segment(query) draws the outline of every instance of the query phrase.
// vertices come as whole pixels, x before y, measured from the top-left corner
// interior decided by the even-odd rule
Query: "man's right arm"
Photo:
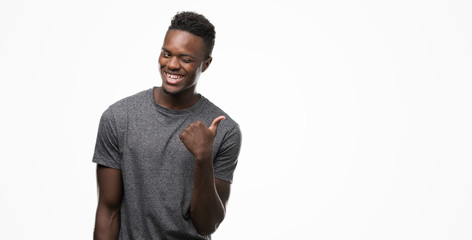
[[[120,212],[123,193],[123,186],[121,170],[107,167],[97,164],[97,176],[98,192],[99,196],[94,233],[94,240],[107,240],[111,239],[115,240],[118,239],[120,226]]]

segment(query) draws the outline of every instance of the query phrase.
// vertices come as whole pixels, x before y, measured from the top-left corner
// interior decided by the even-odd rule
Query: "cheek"
[[[202,64],[201,64],[197,66],[193,66],[191,69],[192,73],[197,74],[200,72],[201,72],[202,68]]]
[[[166,62],[164,58],[160,57],[159,57],[158,61],[160,69],[161,68],[165,65],[165,61]]]
[[[188,65],[182,65],[182,69],[188,74],[193,74],[195,70],[192,66]]]

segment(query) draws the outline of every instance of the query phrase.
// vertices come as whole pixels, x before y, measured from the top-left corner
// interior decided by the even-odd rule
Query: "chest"
[[[136,117],[128,123],[124,138],[123,155],[122,164],[124,169],[128,169],[132,168],[134,172],[140,172],[140,174],[158,174],[164,177],[171,177],[177,175],[188,175],[193,173],[194,160],[192,155],[181,141],[179,135],[188,125],[193,120],[189,119],[170,120],[151,117]]]

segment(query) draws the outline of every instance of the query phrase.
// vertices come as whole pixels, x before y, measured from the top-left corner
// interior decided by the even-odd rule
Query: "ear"
[[[203,72],[210,66],[210,65],[212,61],[212,57],[208,57],[203,63],[202,73]]]

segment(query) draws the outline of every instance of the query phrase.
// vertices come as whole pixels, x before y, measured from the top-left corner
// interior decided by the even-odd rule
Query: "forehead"
[[[163,45],[163,49],[164,48],[174,54],[188,54],[200,57],[203,57],[205,49],[205,45],[203,39],[200,37],[188,32],[179,30],[169,30],[166,34]]]

